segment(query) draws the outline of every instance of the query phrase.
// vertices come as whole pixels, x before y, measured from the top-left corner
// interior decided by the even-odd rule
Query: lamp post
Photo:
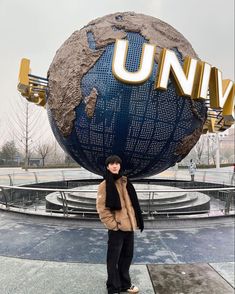
[[[207,135],[207,145],[208,151],[207,149],[208,153],[208,167],[209,169],[210,159],[209,160],[210,153],[209,148],[210,148],[209,144],[210,142],[210,138],[208,133]]]
[[[220,168],[220,138],[218,133],[216,133],[216,170],[219,170]]]
[[[227,136],[227,134],[224,134],[216,133],[216,170],[219,170],[220,168],[220,144],[221,138],[223,138]]]
[[[207,136],[207,150],[208,164],[209,167],[210,163],[210,156],[212,156],[214,158],[214,151],[212,151],[217,149],[217,147],[215,149],[211,150],[210,151],[211,146],[213,147],[216,142],[215,138],[216,140],[216,138],[214,133],[208,133]],[[217,146],[217,144],[215,145]],[[214,159],[212,160],[214,161]]]

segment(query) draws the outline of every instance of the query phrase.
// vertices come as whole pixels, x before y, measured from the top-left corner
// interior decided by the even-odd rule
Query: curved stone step
[[[196,195],[188,195],[181,189],[177,189],[178,197],[166,197],[162,195],[162,199],[155,199],[151,200],[150,211],[155,212],[173,212],[194,211],[199,209],[204,210],[209,210],[210,197],[206,195],[201,193],[197,193]],[[91,197],[87,198],[82,196],[74,195],[74,193],[70,193],[66,195],[68,209],[75,211],[88,211],[96,213],[96,198]],[[63,206],[63,202],[61,198],[61,193],[55,192],[46,196],[46,208],[49,209],[62,210]],[[147,199],[142,196],[140,200],[141,209],[145,212],[149,210],[149,198]],[[170,187],[169,191],[172,191],[172,187]],[[95,197],[96,197],[96,193],[94,193]],[[159,198],[159,195],[155,196]],[[163,194],[162,192],[158,194]],[[159,201],[155,200],[161,200]]]
[[[57,193],[50,193],[50,194],[46,196],[46,209],[59,210],[63,210],[63,202],[61,198],[58,198],[58,197]],[[69,205],[68,201],[67,203],[69,211],[70,210],[80,210],[87,211],[96,212],[96,208],[94,207],[83,207],[79,204],[81,203],[76,203],[72,205]]]
[[[140,204],[143,205],[147,205],[149,202],[149,198],[153,196],[154,196],[154,202],[161,204],[162,203],[166,203],[167,201],[171,202],[176,201],[180,199],[185,199],[187,196],[187,194],[183,189],[174,187],[160,185],[148,184],[134,184],[136,190],[155,190],[154,195],[153,194],[149,194],[149,192],[137,192]],[[67,198],[72,200],[72,199],[76,200],[80,202],[84,202],[89,203],[87,202],[96,203],[98,185],[96,184],[90,185],[82,186],[73,189],[76,190],[80,189],[79,190],[81,191],[77,192],[76,191],[72,193],[70,191],[67,195]],[[165,192],[158,192],[158,190],[164,190],[169,191],[169,193]],[[85,192],[89,190],[91,192]]]
[[[202,193],[199,193],[199,197],[187,205],[183,205],[177,204],[171,207],[163,207],[157,210],[159,212],[163,211],[164,212],[168,211],[169,212],[176,212],[183,211],[181,212],[187,211],[191,211],[189,210],[195,211],[199,209],[204,210],[209,210],[210,208],[210,197]]]
[[[197,199],[197,196],[185,196],[184,199],[181,199],[173,202],[168,200],[168,201],[163,202],[163,201],[159,203],[157,200],[158,199],[153,199],[150,201],[151,205],[151,208],[155,209],[156,208],[164,206],[165,207],[174,205],[179,204],[184,204],[189,203]],[[67,198],[67,202],[69,206],[78,206],[90,208],[94,208],[94,210],[96,206],[96,202],[94,201],[91,202],[90,199],[83,198],[82,201],[81,201],[69,195],[65,198]],[[140,205],[143,210],[144,210],[149,207],[149,200],[145,202],[146,203],[140,202]],[[60,194],[56,196],[58,197],[56,198],[61,199],[61,204],[62,202],[61,196]]]
[[[180,199],[184,199],[187,195],[186,193],[182,193],[182,192],[172,196],[166,195],[155,194],[153,200],[154,198],[154,201],[160,204],[161,202],[164,203],[167,201],[171,202]],[[96,194],[95,197],[91,197],[91,193],[87,193],[87,196],[82,196],[75,193],[69,193],[66,195],[68,199],[75,200],[79,202],[86,202],[95,203],[96,201]],[[140,193],[138,193],[139,202],[143,204],[145,204],[149,202],[149,195],[146,195],[145,199],[144,200],[141,196],[140,198]],[[148,194],[146,193],[141,193],[144,194]],[[163,194],[167,194],[165,193],[160,193]],[[152,197],[151,198],[152,200]]]

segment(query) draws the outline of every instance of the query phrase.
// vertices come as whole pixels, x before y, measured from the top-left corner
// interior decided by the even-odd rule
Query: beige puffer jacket
[[[120,197],[121,206],[121,210],[112,211],[105,206],[106,198],[106,184],[105,180],[101,182],[98,188],[98,191],[96,205],[97,210],[102,223],[110,230],[132,231],[136,230],[137,225],[134,208],[133,207],[129,196],[126,187],[127,182],[127,178],[123,176],[115,182],[116,187]]]

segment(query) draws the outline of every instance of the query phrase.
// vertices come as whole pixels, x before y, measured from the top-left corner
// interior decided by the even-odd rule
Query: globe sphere
[[[172,27],[158,19],[144,15],[128,12],[109,15],[93,21],[80,30],[73,33],[57,52],[48,71],[49,87],[47,106],[49,120],[55,136],[62,147],[72,158],[87,170],[102,175],[105,169],[104,164],[106,158],[112,154],[118,154],[122,159],[122,166],[124,173],[136,178],[157,174],[174,165],[185,157],[196,143],[200,137],[206,117],[207,109],[203,101],[177,95],[175,87],[171,80],[166,91],[161,91],[154,89],[154,84],[158,67],[159,55],[163,47],[174,50],[181,64],[182,64],[186,55],[198,58],[188,41]],[[133,85],[125,84],[115,78],[112,72],[112,64],[115,39],[127,39],[129,43],[126,65],[127,70],[133,72],[138,70],[143,43],[155,43],[157,47],[152,74],[146,82],[140,85]]]

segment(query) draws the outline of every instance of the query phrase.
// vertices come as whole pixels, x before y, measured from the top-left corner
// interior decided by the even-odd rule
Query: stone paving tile
[[[215,270],[231,285],[235,288],[235,262],[228,262],[226,263],[210,263],[210,266]]]
[[[152,264],[148,266],[149,271],[154,287],[155,293],[160,294],[226,294],[234,294],[234,290],[232,286],[228,283],[214,270],[207,264],[191,264],[161,265],[156,265]]]
[[[58,294],[63,293],[78,294],[102,294],[106,293],[105,283],[106,281],[106,265],[55,262],[28,260],[12,258],[0,257],[0,261],[1,265],[0,270],[0,293],[3,294],[40,294],[44,293],[49,294]],[[152,285],[146,265],[132,265],[130,271],[132,282],[139,286],[141,290],[140,293],[147,294],[154,294]]]
[[[203,262],[234,261],[234,227],[219,225],[221,226],[217,226],[199,229],[195,228],[180,230],[167,230],[161,232],[161,238],[165,246],[169,251],[173,252],[177,258],[177,262],[185,263],[196,262]]]
[[[0,255],[9,256],[22,257],[30,259],[39,259],[55,261],[70,261],[85,263],[105,263],[107,244],[107,231],[104,229],[80,228],[73,224],[53,225],[37,222],[33,222],[22,221],[8,217],[4,218],[0,216]],[[217,224],[215,226],[196,228],[152,230],[146,230],[142,233],[136,231],[135,238],[135,253],[133,262],[137,264],[158,263],[179,263],[210,262],[214,263],[219,262],[229,262],[234,261],[234,226],[230,224],[221,225]]]

